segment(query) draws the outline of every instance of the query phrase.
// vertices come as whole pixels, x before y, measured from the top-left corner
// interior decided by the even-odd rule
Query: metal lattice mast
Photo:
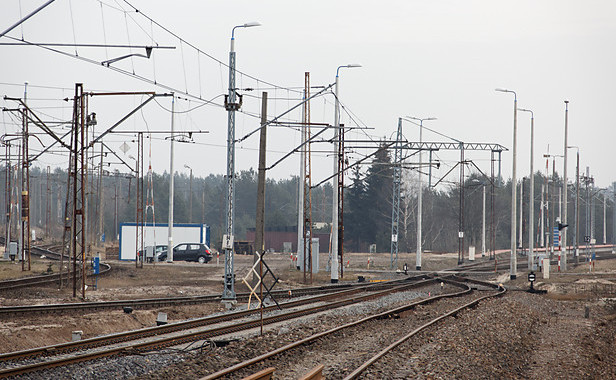
[[[495,233],[496,235],[495,222],[495,169],[494,164],[495,160],[494,155],[495,151],[493,149],[491,152],[491,178],[490,201],[491,205],[490,210],[491,215],[490,216],[491,223],[490,224],[490,247],[489,260],[495,260],[495,270],[497,265],[496,261],[495,250]]]
[[[73,199],[71,192],[73,188],[73,183],[75,179],[75,169],[73,155],[74,133],[71,133],[71,139],[70,144],[71,148],[69,151],[69,167],[67,173],[66,197],[64,211],[63,241],[60,270],[60,290],[64,285],[64,280],[62,274],[64,267],[64,257],[68,255],[69,261],[67,268],[67,279],[70,278],[70,260],[73,255],[71,240],[72,232]],[[60,198],[60,190],[58,190],[58,201]],[[75,127],[75,122],[73,122],[73,130]],[[73,117],[75,121],[75,115]]]
[[[310,155],[311,151],[310,144],[310,101],[305,102],[303,112],[303,120],[305,124],[302,130],[302,143],[308,143],[302,146],[302,156],[301,158],[303,167],[302,174],[303,183],[302,184],[302,224],[303,254],[304,266],[304,282],[306,282],[306,268],[309,268],[310,278],[311,284],[313,271],[312,264],[312,223],[311,200],[311,160]],[[305,72],[305,82],[304,99],[310,98],[310,80],[309,73]]]
[[[340,129],[339,128],[338,151],[338,188],[337,192],[338,200],[338,250],[340,278],[343,278],[344,259],[343,258],[344,253],[343,249],[344,233],[344,225],[343,221],[344,211],[344,181],[345,169],[344,146],[344,125],[339,123]]]
[[[72,155],[73,165],[75,172],[71,193],[73,205],[72,216],[71,241],[73,257],[73,297],[76,297],[77,289],[77,262],[80,261],[82,274],[81,279],[82,298],[85,298],[85,264],[86,254],[85,247],[86,238],[85,201],[85,195],[84,191],[86,178],[85,171],[86,167],[85,158],[85,140],[86,136],[85,125],[86,106],[84,101],[83,86],[81,83],[77,83],[75,89],[72,138]]]
[[[235,77],[235,67],[236,55],[234,49],[234,40],[232,37],[229,58],[229,86],[225,101],[225,107],[228,112],[227,160],[227,177],[226,222],[226,238],[223,243],[223,247],[225,250],[225,266],[224,287],[222,296],[223,300],[235,300],[236,296],[234,288],[233,242],[234,230],[234,211],[235,180],[234,176],[235,166],[235,111],[239,109],[240,104],[236,102]]]
[[[464,145],[460,143],[460,173],[459,206],[459,227],[458,236],[459,240],[458,259],[458,265],[462,264],[464,260],[464,216],[465,212],[464,179],[464,169],[465,165],[464,154]]]
[[[12,173],[13,177],[11,193],[11,210],[10,214],[12,235],[15,235],[18,242],[18,247],[20,246],[19,242],[20,238],[19,208],[20,196],[19,190],[20,186],[20,174],[19,162],[13,166]],[[18,144],[18,154],[20,154],[21,144]],[[18,155],[18,157],[18,162],[20,159]]]
[[[394,147],[394,168],[393,172],[392,215],[391,244],[390,257],[390,269],[397,268],[398,254],[398,238],[399,216],[400,195],[401,183],[402,167],[401,169],[402,161],[402,118],[398,118],[398,125],[396,141]]]
[[[23,253],[20,255],[22,260],[22,270],[26,270],[31,271],[31,263],[30,248],[31,244],[30,225],[30,204],[29,191],[30,187],[29,176],[28,142],[29,138],[27,109],[22,109],[23,136],[22,157],[21,164],[22,162],[21,210],[21,224],[22,241],[23,247],[20,247]],[[27,259],[27,269],[24,266]]]

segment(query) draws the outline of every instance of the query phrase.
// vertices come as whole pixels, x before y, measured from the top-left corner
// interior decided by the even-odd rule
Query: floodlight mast
[[[337,283],[339,279],[338,271],[339,269],[338,263],[339,259],[339,243],[338,238],[339,234],[338,227],[339,229],[340,204],[339,200],[340,196],[339,191],[341,180],[345,174],[338,169],[338,161],[342,152],[339,152],[340,138],[339,105],[339,72],[341,68],[358,68],[363,66],[357,63],[353,63],[345,65],[338,66],[336,71],[335,86],[335,98],[334,121],[334,140],[333,171],[334,175],[332,179],[333,193],[332,217],[331,254],[330,258],[331,262],[331,283]]]
[[[511,222],[511,242],[510,246],[511,250],[510,263],[510,279],[516,279],[517,275],[516,271],[517,267],[516,246],[516,212],[517,182],[516,171],[517,149],[517,95],[515,91],[498,88],[494,90],[498,92],[512,93],[514,96],[514,106],[513,129],[512,173]]]
[[[534,241],[533,237],[534,233],[534,164],[534,114],[532,110],[522,108],[518,108],[519,111],[525,112],[529,112],[531,115],[531,130],[530,161],[530,175],[529,204],[529,227],[528,229],[529,233],[528,244],[529,242],[528,265],[528,269],[532,271],[533,270],[534,256]]]
[[[565,114],[564,137],[564,160],[563,177],[563,205],[562,224],[564,225],[568,224],[567,218],[568,208],[568,201],[567,170],[567,166],[568,126],[568,107],[569,101],[565,99]],[[567,230],[568,229],[564,228],[562,234],[563,237],[562,242],[563,249],[562,250],[561,268],[563,271],[567,271],[567,258],[568,254],[567,245]]]
[[[418,185],[418,200],[417,223],[417,238],[416,261],[416,270],[421,270],[422,254],[422,200],[423,196],[422,195],[423,191],[422,186],[422,175],[421,171],[422,165],[422,152],[420,148],[419,153]],[[420,145],[422,142],[423,121],[438,120],[434,117],[423,118],[419,118],[411,116],[407,116],[407,118],[421,122],[420,123],[420,130],[419,139]]]
[[[223,303],[230,304],[234,303],[236,299],[236,294],[234,288],[233,237],[234,235],[234,197],[235,189],[234,184],[235,180],[234,176],[235,168],[235,111],[239,109],[241,105],[241,94],[239,103],[236,102],[235,74],[236,55],[234,45],[235,39],[234,37],[235,29],[259,26],[262,24],[255,22],[250,22],[232,27],[232,34],[230,43],[229,64],[229,83],[228,94],[225,100],[225,107],[228,112],[227,162],[227,175],[226,224],[226,232],[223,238],[223,248],[225,251],[225,264],[224,287],[222,295],[222,299]]]

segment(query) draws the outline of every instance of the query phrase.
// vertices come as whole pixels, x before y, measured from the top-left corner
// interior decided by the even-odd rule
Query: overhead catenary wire
[[[129,2],[127,0],[123,0],[126,4],[132,8],[135,12],[149,20],[159,27],[179,40],[187,45],[196,50],[201,54],[228,68],[229,68],[228,64],[216,58],[210,54],[205,52],[198,48],[194,45],[185,40],[178,35],[162,25],[135,7]],[[273,83],[263,80],[251,75],[245,73],[241,71],[236,69],[236,73],[247,77],[256,81],[258,81],[279,89],[287,89],[296,92],[301,93],[301,90],[295,90],[291,88],[286,87],[277,85]]]

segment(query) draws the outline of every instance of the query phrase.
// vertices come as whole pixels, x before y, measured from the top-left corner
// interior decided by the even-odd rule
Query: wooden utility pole
[[[264,252],[264,218],[265,196],[265,181],[266,159],[266,134],[267,112],[267,92],[262,92],[262,99],[261,122],[259,154],[258,178],[257,199],[256,214],[255,245],[254,249],[263,257]],[[260,264],[260,275],[262,278],[262,264]],[[255,263],[259,256],[255,255],[253,261]],[[256,276],[253,276],[253,284],[257,281]]]

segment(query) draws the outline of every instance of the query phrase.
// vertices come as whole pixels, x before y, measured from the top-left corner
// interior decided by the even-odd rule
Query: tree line
[[[483,191],[486,190],[486,250],[494,240],[495,249],[509,248],[510,243],[511,181],[493,180],[474,173],[466,177],[463,184],[464,202],[460,202],[460,183],[452,183],[434,189],[423,185],[422,246],[425,250],[439,252],[457,252],[459,243],[458,230],[463,225],[465,250],[472,244],[480,252],[482,240]],[[389,151],[382,146],[365,167],[354,167],[346,173],[344,195],[344,249],[348,252],[366,252],[375,243],[377,252],[389,252],[391,244],[392,198],[394,165]],[[100,177],[98,172],[89,173],[87,190],[88,238],[99,241],[104,232],[106,242],[117,240],[120,223],[134,222],[136,215],[136,178],[116,171]],[[190,179],[187,174],[176,174],[174,180],[174,223],[207,223],[211,228],[211,242],[214,247],[219,248],[226,225],[226,178],[222,175],[212,175]],[[47,235],[58,238],[62,235],[67,186],[67,172],[58,168],[48,172],[46,168],[32,167],[30,171],[30,221],[38,236]],[[266,185],[266,229],[294,229],[297,225],[299,177],[293,176],[286,179],[268,179]],[[419,189],[416,170],[402,169],[402,176],[398,236],[398,247],[400,252],[414,252],[417,244],[417,196]],[[256,170],[250,169],[236,173],[235,202],[235,238],[244,241],[247,229],[255,226],[257,175]],[[603,198],[598,188],[581,186],[580,191],[579,240],[581,246],[585,235],[592,234],[599,242],[603,242]],[[541,241],[539,230],[541,195],[541,185],[547,183],[550,190],[549,198],[543,202],[549,204],[550,224],[545,226],[546,231],[554,223],[558,210],[558,190],[563,180],[556,174],[548,178],[536,171],[534,192],[535,206],[535,227],[532,232],[537,247]],[[169,173],[152,173],[151,182],[144,176],[144,202],[153,193],[155,223],[168,223]],[[329,182],[312,190],[312,222],[330,223],[331,219],[332,187]],[[613,192],[606,203],[605,239],[609,244],[616,236],[614,218]],[[570,183],[568,192],[569,244],[573,242],[576,187]],[[529,180],[523,181],[523,245],[528,246],[528,199]],[[4,206],[7,199],[6,167],[2,167],[0,200]],[[13,170],[11,180],[13,185],[19,181]],[[148,212],[146,222],[153,222],[152,213]],[[13,186],[13,200],[16,200],[17,189]],[[330,232],[326,225],[323,232]]]

